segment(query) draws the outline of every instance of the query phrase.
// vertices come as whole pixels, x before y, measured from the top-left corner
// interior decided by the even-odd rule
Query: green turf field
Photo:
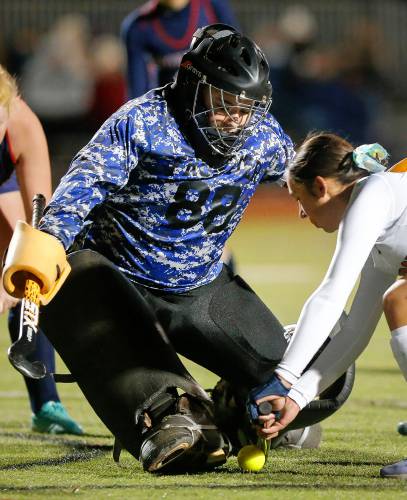
[[[82,423],[87,433],[84,438],[54,437],[29,433],[29,409],[24,386],[20,376],[9,366],[5,352],[9,341],[2,321],[0,338],[1,366],[0,391],[0,499],[21,498],[62,498],[72,496],[80,498],[201,499],[325,498],[386,498],[390,499],[407,498],[407,481],[381,480],[378,475],[380,466],[407,456],[407,437],[399,436],[395,430],[398,420],[407,419],[406,385],[392,358],[386,328],[382,322],[371,344],[358,363],[356,383],[352,395],[340,412],[323,423],[324,438],[321,450],[278,450],[273,452],[265,469],[258,474],[241,474],[235,458],[230,459],[226,466],[207,474],[158,477],[143,473],[138,463],[128,453],[122,453],[121,465],[116,465],[111,458],[112,439],[74,385],[60,386],[60,394],[70,413]],[[267,222],[243,222],[231,243],[237,259],[240,272],[274,311],[283,323],[295,322],[303,302],[322,277],[334,243],[333,239],[303,222],[278,222],[274,219]],[[210,374],[192,366],[193,373],[206,388],[217,380]]]

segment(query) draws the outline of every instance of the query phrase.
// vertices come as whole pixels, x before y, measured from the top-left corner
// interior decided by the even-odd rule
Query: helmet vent
[[[240,56],[241,58],[247,66],[251,66],[251,58],[249,53],[246,48],[242,48],[242,50]]]
[[[236,35],[233,35],[230,39],[230,46],[233,48],[237,48],[239,45],[240,41],[240,37]]]

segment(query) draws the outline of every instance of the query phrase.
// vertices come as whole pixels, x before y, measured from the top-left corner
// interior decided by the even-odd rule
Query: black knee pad
[[[227,341],[227,349],[222,354],[221,362],[228,366],[223,369],[223,373],[231,372],[227,380],[233,380],[236,385],[240,384],[249,387],[258,385],[270,378],[287,347],[287,341],[284,336],[284,328],[270,310],[259,298],[250,287],[240,276],[236,275],[233,279],[217,289],[212,298],[209,308],[209,312],[211,319],[218,327]],[[228,358],[229,351],[234,353],[233,359],[235,363]],[[240,364],[236,367],[236,360],[241,360]]]

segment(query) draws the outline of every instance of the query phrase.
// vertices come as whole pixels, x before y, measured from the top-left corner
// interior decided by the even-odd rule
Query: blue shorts
[[[0,186],[0,194],[2,194],[10,192],[19,191],[19,187],[17,179],[16,171],[14,171],[10,177],[2,184]]]

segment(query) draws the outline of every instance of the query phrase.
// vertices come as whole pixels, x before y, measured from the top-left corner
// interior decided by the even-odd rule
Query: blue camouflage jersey
[[[143,96],[128,102],[107,120],[91,140],[76,156],[55,192],[42,220],[40,228],[58,238],[68,251],[84,248],[96,250],[110,260],[133,282],[153,288],[180,293],[210,283],[222,269],[221,255],[226,242],[240,220],[247,205],[260,182],[280,180],[287,162],[293,155],[292,141],[285,134],[273,116],[269,114],[239,151],[220,168],[214,168],[196,156],[167,107],[163,89],[155,89]]]

